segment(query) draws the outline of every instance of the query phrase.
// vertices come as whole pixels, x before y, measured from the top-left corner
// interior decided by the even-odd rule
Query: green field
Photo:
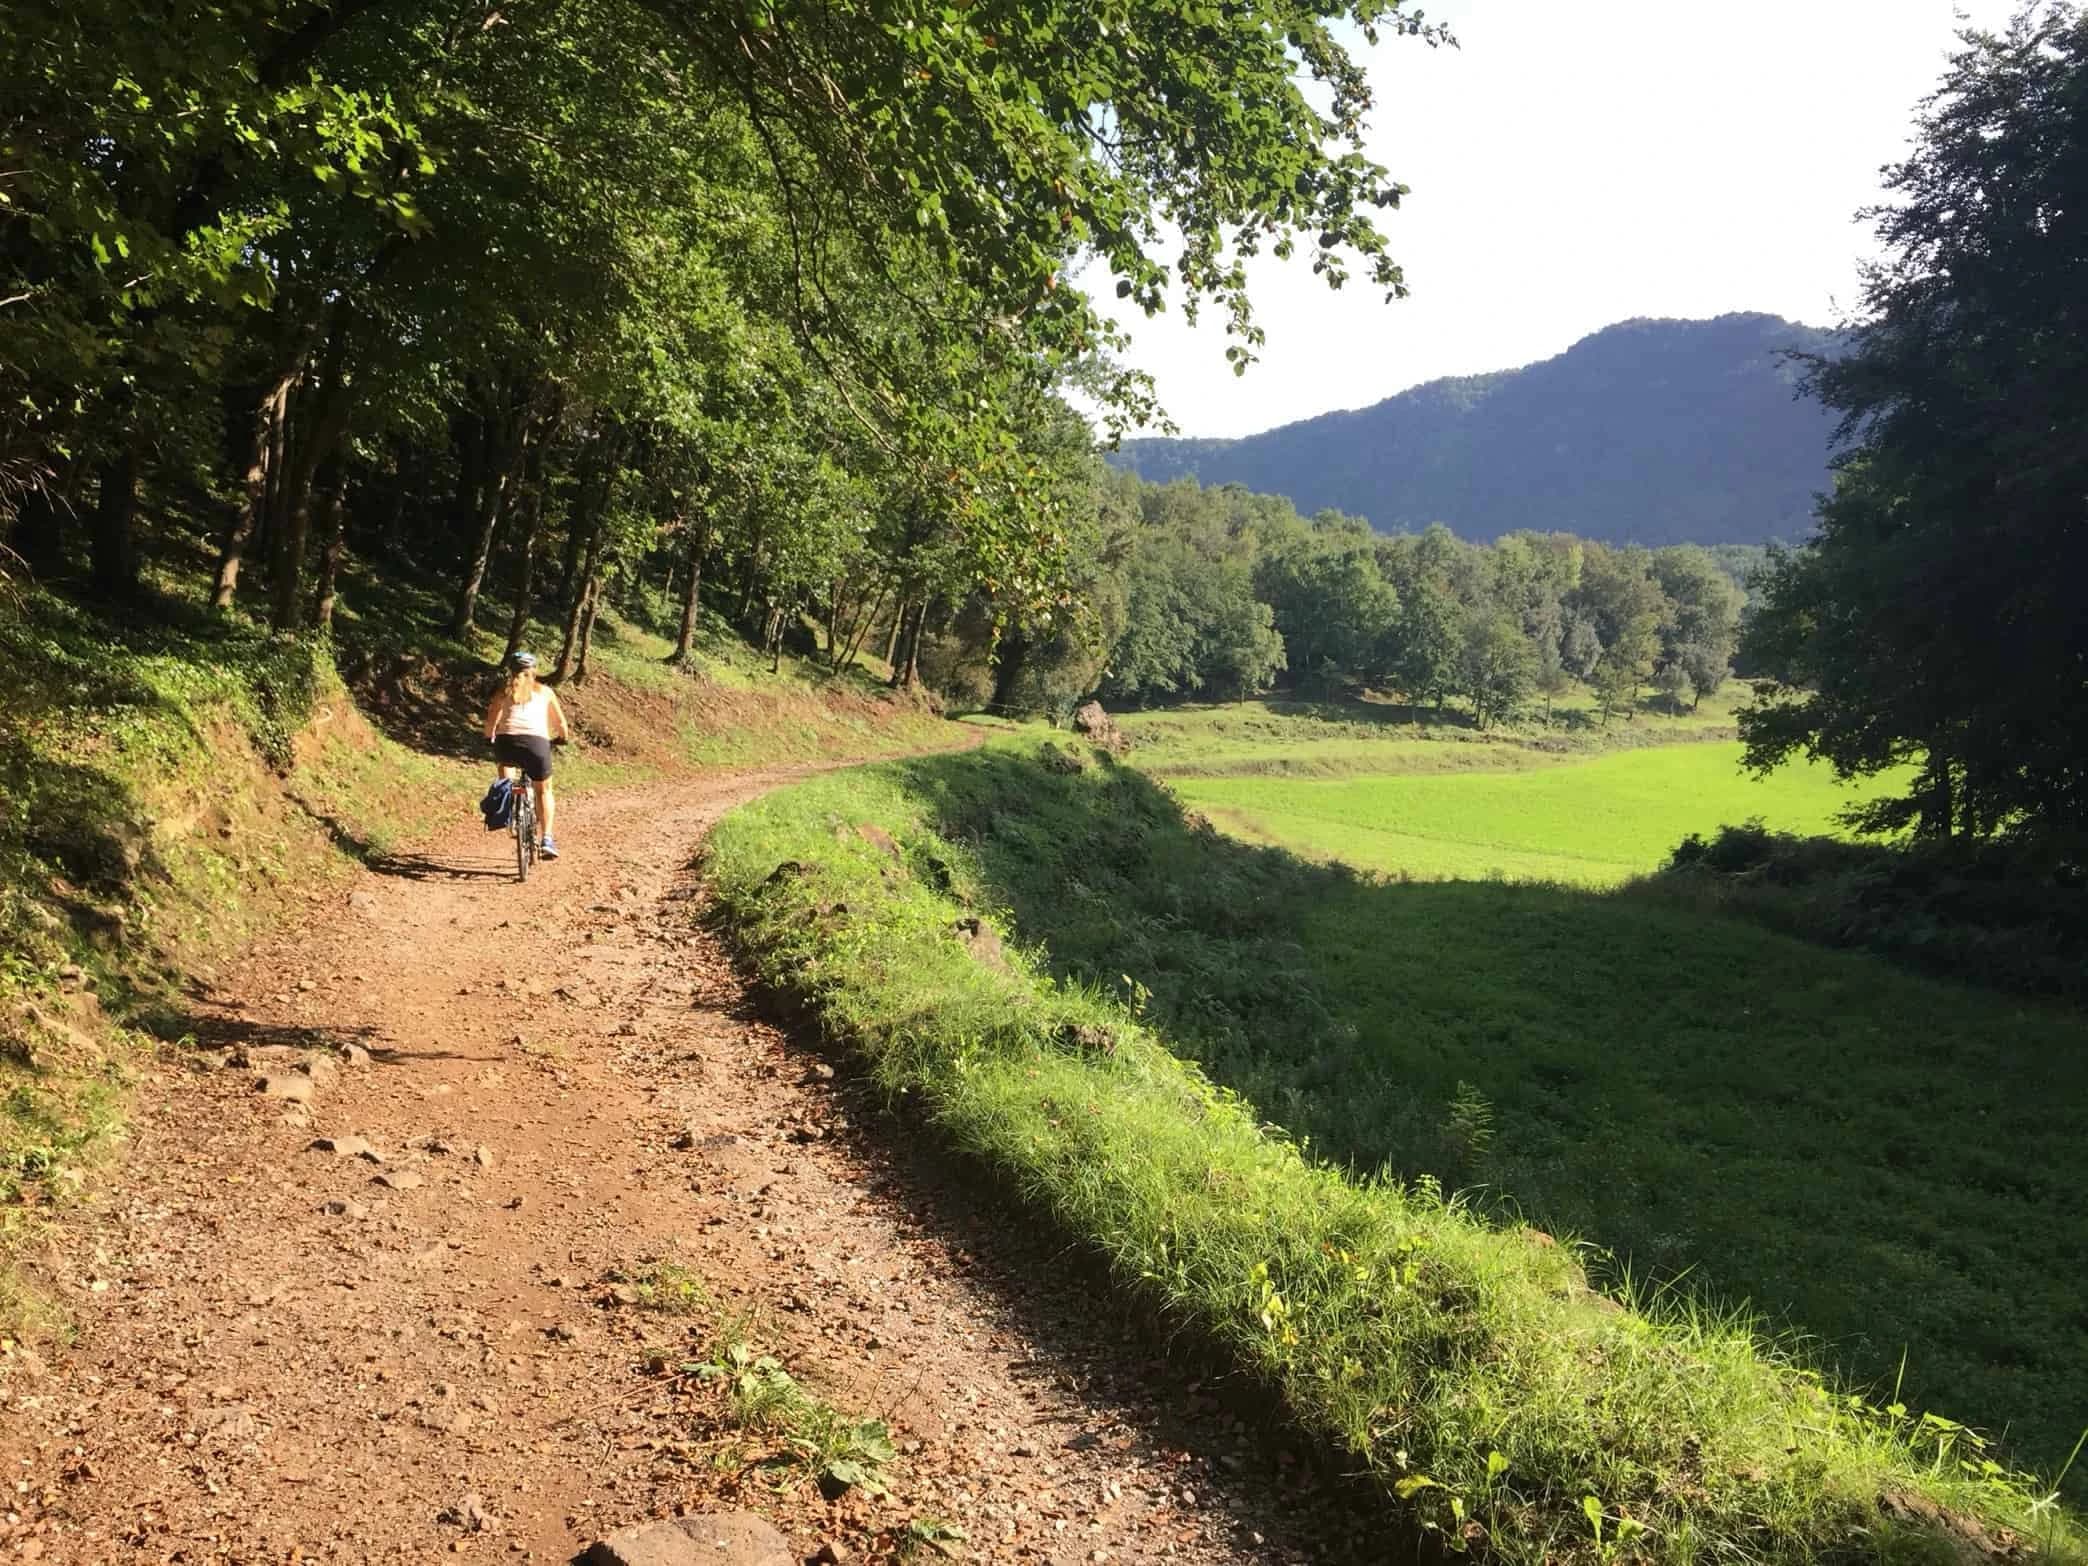
[[[1420,880],[1507,878],[1605,887],[1654,869],[1684,836],[1759,817],[1774,829],[1803,833],[1834,832],[1837,814],[1855,800],[1873,796],[1889,785],[1844,786],[1824,766],[1793,766],[1759,779],[1741,772],[1738,743],[1697,743],[1618,751],[1588,759],[1559,760],[1508,747],[1479,748],[1410,740],[1397,747],[1375,746],[1380,764],[1400,772],[1435,759],[1433,752],[1475,750],[1501,767],[1341,778],[1176,776],[1173,784],[1184,800],[1236,835],[1390,875]]]

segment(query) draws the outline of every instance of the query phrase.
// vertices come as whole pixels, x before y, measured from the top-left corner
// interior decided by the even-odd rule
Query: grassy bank
[[[2088,1334],[2073,1281],[2088,1264],[2088,1211],[2070,1197],[2088,1175],[2072,1108],[2088,1095],[2088,1027],[2078,1014],[1916,979],[1863,955],[1832,952],[1684,904],[1546,885],[1382,883],[1191,828],[1166,793],[1132,772],[1043,775],[1024,757],[1004,750],[912,770],[937,830],[966,845],[983,902],[1006,910],[1064,978],[1125,992],[1127,975],[1178,1045],[1262,1112],[1347,1165],[1436,1179],[1610,1249],[1606,1278],[1630,1271],[1646,1288],[1685,1275],[1693,1298],[1749,1302],[1779,1330],[1808,1334],[1807,1358],[1884,1391],[2004,1430],[2016,1451],[2056,1468],[2088,1419]]]
[[[1290,884],[1325,895],[1355,881],[1194,832],[1152,783],[1123,768],[1060,772],[1000,747],[977,756],[895,765],[798,786],[730,816],[713,839],[712,873],[725,907],[763,973],[862,1049],[884,1084],[1111,1262],[1123,1283],[1273,1384],[1302,1423],[1366,1463],[1418,1525],[1506,1560],[1958,1561],[1969,1537],[2020,1528],[2054,1560],[2081,1560],[2080,1539],[1957,1425],[1839,1396],[1729,1322],[1671,1299],[1644,1313],[1620,1309],[1590,1289],[1575,1251],[1518,1226],[1491,1227],[1432,1180],[1346,1175],[1262,1120],[1286,1106],[1224,1086],[1172,1053],[1248,1027],[1226,1000],[1253,992],[1265,1061],[1296,1052],[1330,1101],[1384,1091],[1406,1068],[1388,1055],[1363,1079],[1323,1052],[1342,1025],[1294,927],[1301,905],[1263,899]],[[1016,930],[1050,950],[1002,948],[993,911],[1014,902]],[[1171,979],[1165,954],[1187,949],[1202,980]],[[1012,880],[1038,889],[1061,919],[1009,895]],[[1104,969],[1074,925],[1116,942]],[[1468,1138],[1488,1117],[1468,1099]]]
[[[130,1075],[154,1040],[183,1034],[188,979],[206,976],[263,925],[349,868],[343,843],[376,853],[425,831],[446,811],[465,809],[469,783],[456,770],[387,741],[364,726],[321,644],[282,641],[169,604],[158,614],[101,615],[47,594],[22,592],[0,611],[0,895],[0,1327],[38,1317],[33,1289],[6,1264],[42,1232],[119,1138]]]

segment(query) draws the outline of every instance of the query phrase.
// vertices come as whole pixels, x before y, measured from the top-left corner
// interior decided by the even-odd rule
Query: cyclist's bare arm
[[[548,714],[553,739],[570,740],[571,731],[556,691],[549,691]]]
[[[506,704],[506,696],[504,691],[494,693],[488,704],[484,720],[485,736],[490,743],[496,737],[497,723]]]

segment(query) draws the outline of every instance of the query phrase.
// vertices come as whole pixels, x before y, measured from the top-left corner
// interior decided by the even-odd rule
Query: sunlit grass
[[[1587,759],[1537,761],[1526,752],[1512,752],[1514,769],[1320,779],[1265,776],[1176,778],[1183,799],[1238,835],[1382,873],[1419,879],[1538,879],[1593,886],[1613,885],[1656,868],[1683,837],[1759,817],[1777,831],[1833,834],[1848,805],[1888,793],[1901,783],[1896,775],[1845,786],[1823,765],[1793,764],[1760,779],[1742,771],[1739,745],[1715,742],[1626,750]],[[1389,769],[1405,758],[1385,757]]]

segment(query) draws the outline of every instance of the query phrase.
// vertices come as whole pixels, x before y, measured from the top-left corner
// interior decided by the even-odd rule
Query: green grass
[[[732,1448],[720,1454],[724,1467],[759,1467],[783,1479],[784,1489],[792,1478],[810,1478],[832,1494],[854,1489],[875,1497],[890,1494],[889,1470],[899,1457],[885,1420],[849,1415],[804,1386],[777,1358],[749,1341],[744,1331],[727,1328],[717,1335],[703,1359],[683,1365],[683,1371],[723,1392],[719,1418],[729,1427],[764,1439],[761,1449],[751,1454]]]
[[[588,681],[566,684],[561,693],[581,743],[558,759],[560,781],[573,789],[628,785],[702,768],[759,766],[901,754],[949,743],[950,728],[925,705],[890,693],[877,675],[874,660],[837,673],[818,657],[783,654],[775,667],[708,606],[699,614],[691,661],[684,667],[667,663],[675,642],[658,628],[668,621],[668,606],[654,599],[636,603],[627,615],[604,608],[591,638]],[[482,601],[479,629],[461,641],[445,631],[450,605],[441,590],[374,576],[358,568],[350,573],[335,629],[346,668],[373,672],[407,654],[447,668],[464,695],[433,711],[422,708],[405,737],[420,747],[476,757],[483,748],[464,710],[491,688],[509,612],[493,595]],[[523,641],[549,668],[562,641],[562,624],[539,618],[528,625]]]
[[[1300,1421],[1374,1471],[1412,1522],[1510,1561],[1952,1561],[1952,1538],[1880,1498],[1914,1495],[2041,1535],[2047,1559],[2082,1559],[2072,1523],[2006,1476],[1960,1426],[1841,1398],[1733,1319],[1676,1290],[1629,1312],[1592,1293],[1575,1250],[1488,1222],[1433,1181],[1345,1171],[1299,1140],[1311,1112],[1378,1125],[1371,1165],[1398,1124],[1427,1125],[1430,1145],[1461,1139],[1464,1155],[1517,1144],[1520,1106],[1506,1091],[1433,1104],[1429,1049],[1467,1078],[1488,1050],[1511,1078],[1518,1021],[1584,1076],[1559,1095],[1586,1118],[1554,1151],[1609,1157],[1618,1134],[1681,1147],[1701,1193],[1716,1149],[1690,1126],[1602,1124],[1596,1112],[1611,1060],[1632,1064],[1633,1001],[1662,979],[1643,946],[1614,949],[1588,936],[1598,896],[1503,887],[1383,888],[1194,831],[1147,780],[1121,767],[1060,776],[1008,747],[898,765],[803,784],[732,814],[713,836],[712,874],[729,917],[764,974],[862,1049],[884,1086],[1111,1263],[1122,1283],[1275,1386]],[[1551,898],[1527,928],[1495,924],[1494,976],[1527,963],[1537,986],[1490,1005],[1469,981],[1431,973],[1425,935],[1454,895]],[[1386,981],[1425,999],[1424,978],[1484,1022],[1438,1039],[1439,1018],[1391,1013],[1368,1034],[1309,951],[1337,925],[1380,966],[1404,947]],[[1653,931],[1659,962],[1840,961],[1750,930],[1755,952],[1719,952],[1681,928]],[[1005,906],[1032,950],[985,962],[957,934],[959,919]],[[1867,1132],[1808,1136],[1829,1180],[1847,1176],[1852,1146],[1888,1158]],[[1809,1090],[1855,1036],[1820,1041],[1785,1089],[1801,1116]],[[1573,993],[1545,994],[1543,979],[1578,974],[1586,988],[1615,991],[1577,1034]],[[900,843],[899,864],[848,827],[875,822]],[[1661,1040],[1679,1076],[1704,1039]],[[2015,1264],[2045,1264],[2063,1280],[2064,1238]],[[1666,1114],[1676,1105],[1650,1091],[1623,1111]],[[2006,1277],[1992,1278],[1984,1302],[2016,1309]],[[1501,914],[1474,903],[1464,916],[1485,926]],[[1853,985],[1836,1017],[1863,1016]],[[1207,1076],[1168,1045],[1206,1058]]]
[[[1729,742],[1660,746],[1544,765],[1522,750],[1496,749],[1515,769],[1321,779],[1273,776],[1176,778],[1176,789],[1186,801],[1238,835],[1389,875],[1428,880],[1500,878],[1611,886],[1655,869],[1684,836],[1755,818],[1789,833],[1828,833],[1848,804],[1892,789],[1890,776],[1856,789],[1840,784],[1826,766],[1798,764],[1758,779],[1742,772],[1740,746]],[[1424,760],[1448,747],[1412,742]],[[1388,772],[1401,771],[1402,755],[1378,758]]]

